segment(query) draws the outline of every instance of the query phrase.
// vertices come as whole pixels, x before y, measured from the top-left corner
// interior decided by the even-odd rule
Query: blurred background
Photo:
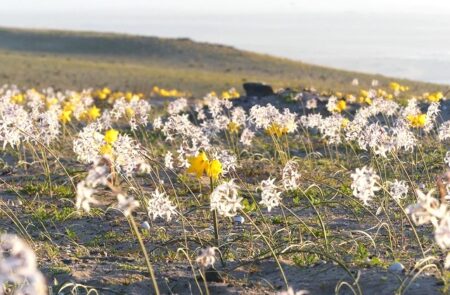
[[[169,0],[164,1],[130,0],[126,1],[50,0],[19,0],[9,2],[0,9],[0,25],[10,27],[63,29],[126,33],[166,37],[187,37],[197,41],[204,41],[229,45],[239,48],[333,67],[439,83],[450,83],[450,1],[441,0],[427,1],[423,0],[369,1],[346,0],[342,1],[324,0],[319,1],[293,0],[266,1],[256,0],[240,1],[236,0],[220,1],[197,0],[183,1]]]

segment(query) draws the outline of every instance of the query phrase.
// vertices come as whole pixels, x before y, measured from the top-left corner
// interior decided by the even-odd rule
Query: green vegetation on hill
[[[363,86],[369,86],[371,79],[378,79],[382,85],[387,85],[388,81],[396,80],[411,87],[412,92],[446,90],[447,86],[384,77],[379,75],[363,74],[307,64],[300,62],[240,50],[227,46],[195,42],[188,39],[172,39],[115,34],[59,31],[27,30],[0,28],[0,83],[14,83],[30,87],[56,86],[60,88],[80,89],[91,86],[96,87],[108,86],[118,89],[126,89],[148,92],[153,85],[184,90],[200,95],[212,90],[223,90],[233,86],[240,87],[244,81],[264,81],[276,87],[314,87],[321,90],[356,91],[357,87],[349,85],[353,78],[358,78]]]

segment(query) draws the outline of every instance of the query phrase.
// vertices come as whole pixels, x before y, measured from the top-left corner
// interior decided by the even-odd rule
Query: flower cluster
[[[169,199],[164,192],[160,192],[157,188],[151,195],[151,197],[148,201],[147,209],[149,217],[154,220],[158,217],[163,218],[168,221],[171,221],[172,215],[176,215],[176,208]]]
[[[260,185],[261,193],[261,199],[260,204],[266,206],[269,212],[275,207],[279,206],[281,199],[281,192],[275,184],[275,178],[268,178],[267,180],[263,180]]]
[[[221,215],[227,217],[232,217],[236,215],[238,210],[243,208],[241,202],[242,198],[238,196],[238,186],[235,184],[233,179],[223,183],[219,185],[215,188],[211,194],[211,210],[216,210]]]
[[[351,187],[353,191],[354,196],[362,201],[365,206],[369,205],[369,203],[375,195],[375,193],[381,189],[377,184],[380,176],[376,175],[372,168],[364,166],[364,167],[356,169],[354,173],[351,174],[352,181]]]

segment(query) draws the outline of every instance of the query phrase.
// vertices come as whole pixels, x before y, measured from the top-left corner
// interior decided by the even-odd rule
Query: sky
[[[2,5],[0,15],[27,13],[50,13],[57,12],[76,13],[103,12],[123,14],[139,14],[144,12],[149,15],[162,13],[167,14],[241,14],[264,13],[287,13],[336,12],[383,13],[394,13],[405,14],[410,13],[433,14],[450,14],[450,1],[446,0],[346,0],[228,0],[224,1],[210,0],[86,0],[16,0],[12,1],[6,0],[9,5]]]

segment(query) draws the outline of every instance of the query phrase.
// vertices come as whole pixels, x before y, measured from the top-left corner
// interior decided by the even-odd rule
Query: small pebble
[[[404,267],[401,263],[397,262],[393,263],[393,264],[389,266],[388,270],[392,272],[398,273],[402,273],[403,272],[405,268]]]
[[[376,216],[380,215],[382,211],[382,207],[380,206],[377,210],[375,214]]]
[[[245,220],[243,216],[238,215],[233,218],[235,224],[238,225],[243,224]]]
[[[150,226],[148,222],[146,221],[144,221],[141,225],[141,227],[147,230],[151,229],[150,228]]]

